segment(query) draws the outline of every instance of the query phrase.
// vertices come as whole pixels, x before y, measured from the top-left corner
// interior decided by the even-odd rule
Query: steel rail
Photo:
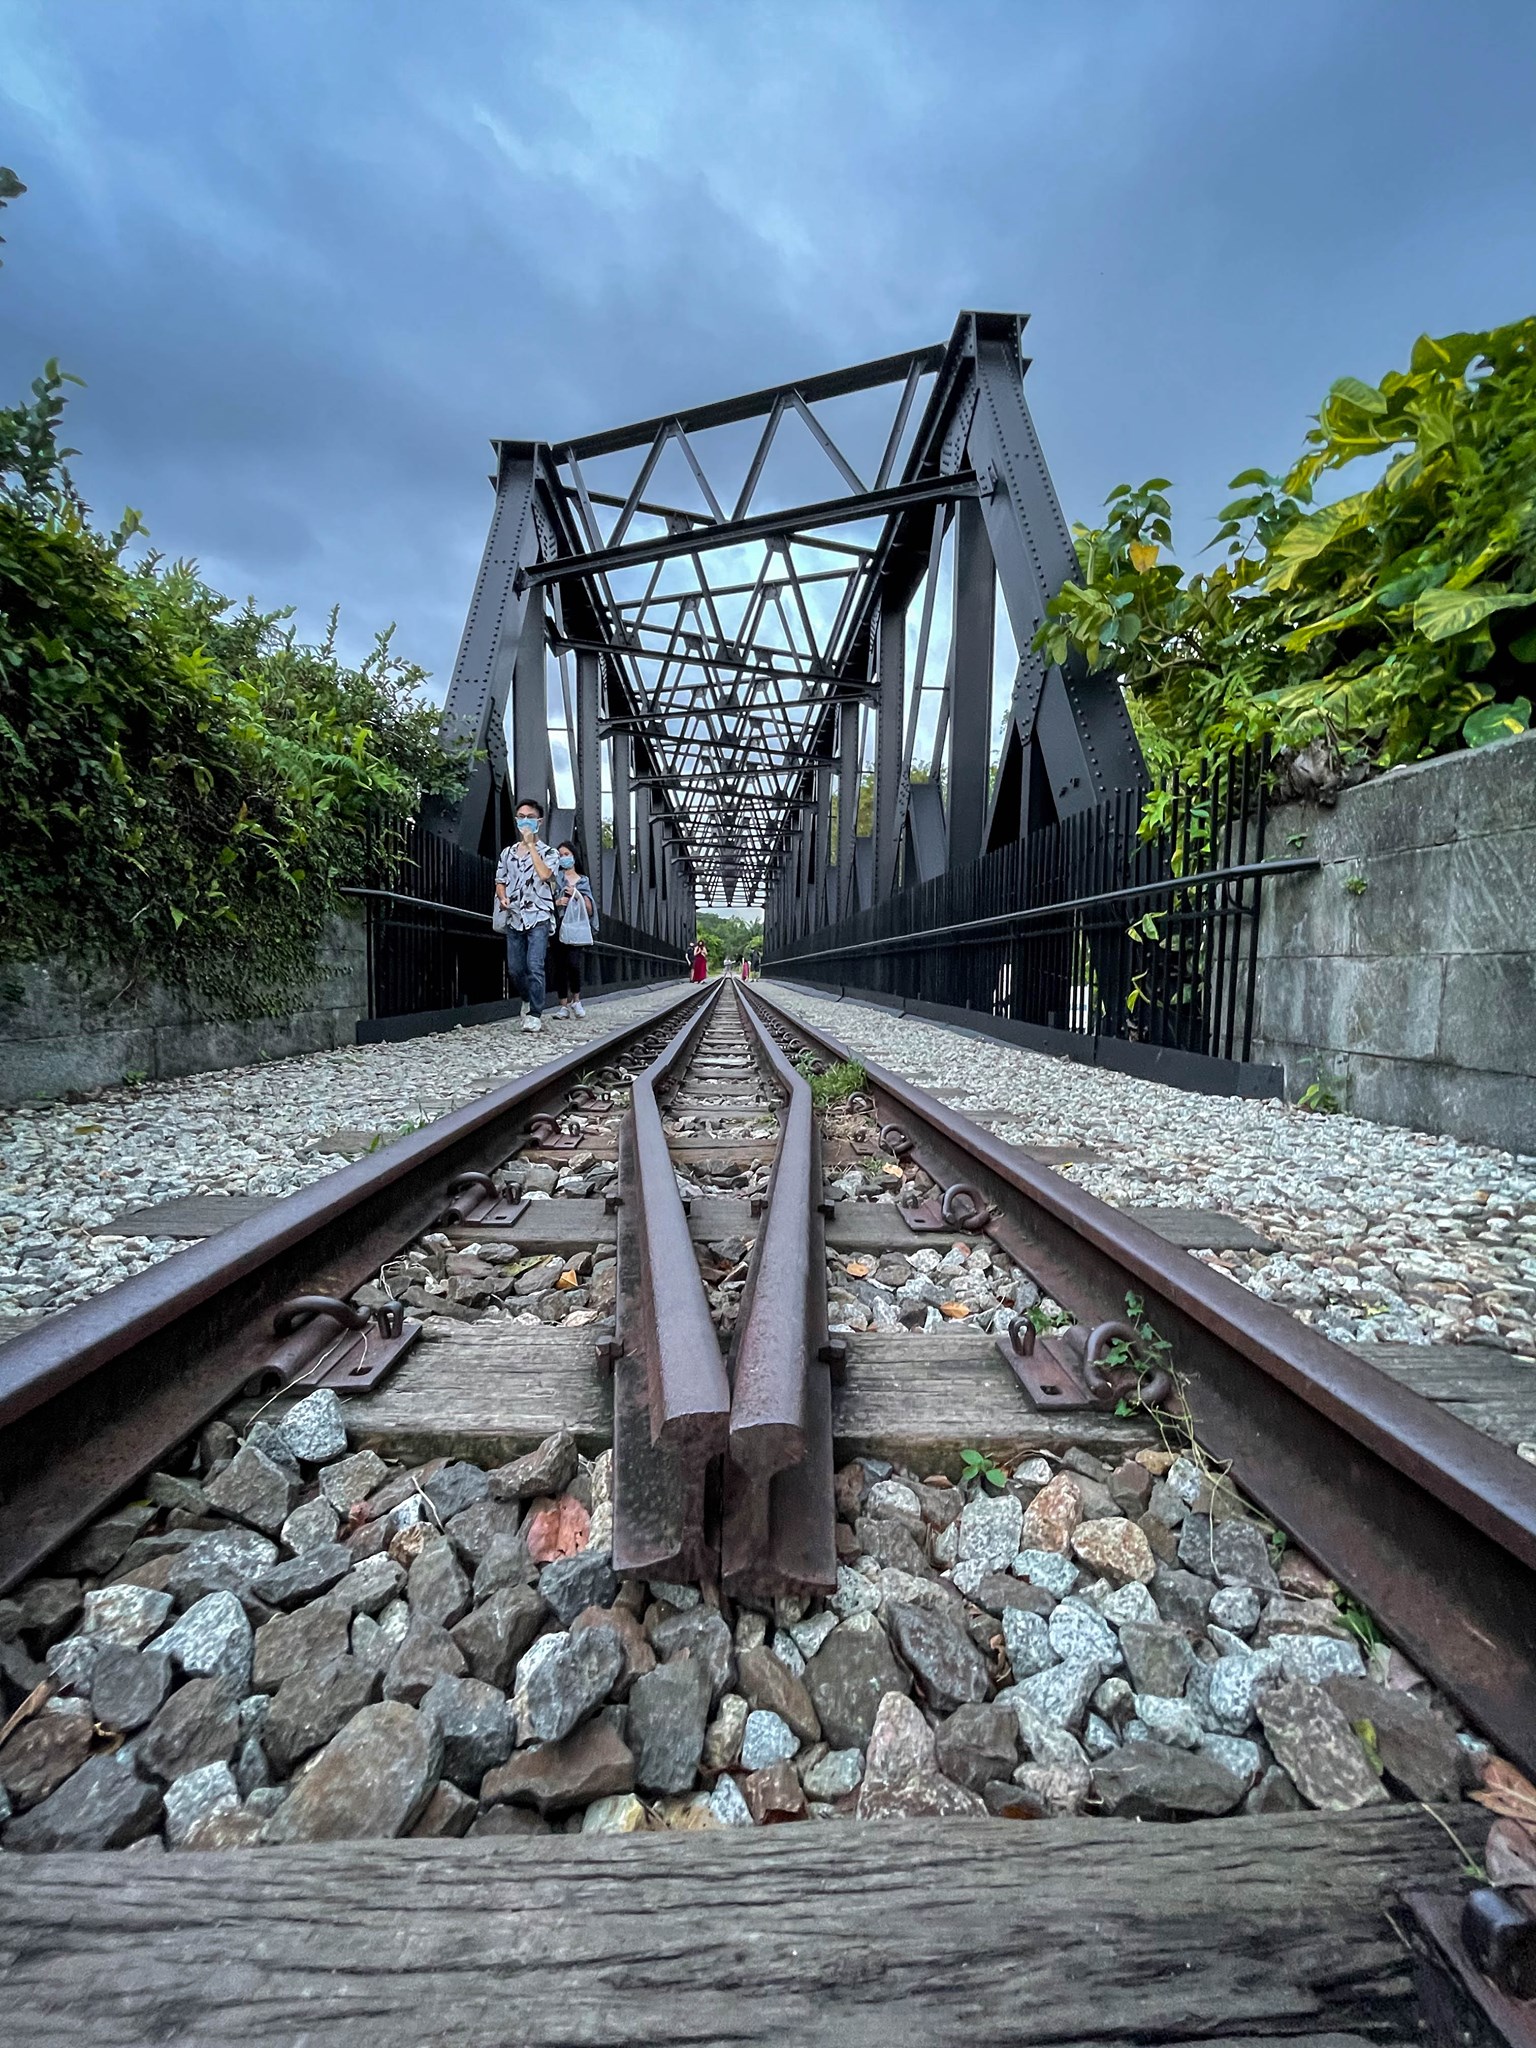
[[[731,991],[754,1054],[786,1097],[765,1212],[755,1241],[733,1344],[733,1403],[722,1544],[722,1576],[733,1591],[745,1593],[830,1592],[837,1583],[830,1355],[827,1351],[824,1215],[819,1127],[810,1086],[770,1038],[746,988],[733,982]]]
[[[809,1328],[810,1224],[822,1197],[819,1176],[812,1182],[815,1119],[810,1085],[779,1051],[733,983],[732,994],[756,1059],[785,1098],[765,1213],[758,1232],[737,1331],[730,1425],[730,1457],[742,1471],[760,1480],[801,1461],[805,1455]]]
[[[793,1014],[756,985],[753,998],[797,1037],[833,1058],[862,1064],[884,1121],[900,1123],[911,1137],[913,1157],[942,1185],[964,1180],[996,1208],[986,1230],[1051,1296],[1087,1323],[1122,1317],[1128,1290],[1141,1295],[1149,1321],[1169,1343],[1194,1434],[1254,1500],[1379,1621],[1387,1634],[1510,1756],[1528,1770],[1536,1768],[1536,1468],[1345,1348],[1165,1242],[1132,1216],[1109,1206],[964,1118],[959,1112]]]
[[[649,1303],[647,1362],[653,1442],[711,1455],[724,1448],[731,1404],[730,1388],[668,1146],[655,1090],[686,1064],[724,985],[716,982],[698,1011],[631,1085],[636,1192]]]
[[[270,1209],[176,1254],[0,1346],[0,1594],[10,1589],[234,1398],[284,1341],[271,1330],[276,1309],[300,1293],[345,1298],[443,1214],[449,1183],[462,1173],[491,1171],[517,1149],[532,1113],[561,1103],[579,1077],[698,1005],[699,991],[691,987],[633,1024],[614,1030],[372,1155],[272,1204]]]

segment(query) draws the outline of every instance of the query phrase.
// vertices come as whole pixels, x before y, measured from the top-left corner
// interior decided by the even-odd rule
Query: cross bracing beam
[[[739,546],[753,541],[880,517],[912,506],[977,493],[974,476],[897,486],[799,506],[786,511],[702,524],[685,531],[603,550],[577,561],[542,561],[529,564],[522,574],[526,586],[560,581],[574,573],[610,575],[631,567],[655,564],[702,551]]]
[[[496,510],[444,716],[444,733],[478,754],[455,824],[461,843],[490,847],[504,830],[509,768],[527,793],[560,798],[581,839],[605,839],[614,908],[647,930],[685,932],[694,893],[722,890],[788,908],[801,925],[822,922],[1141,778],[1141,763],[1114,684],[1047,666],[1028,651],[1049,597],[1077,567],[1023,397],[1022,316],[966,312],[946,343],[568,440],[497,442]],[[993,679],[992,618],[999,597],[1021,655],[1015,676]],[[996,685],[1009,700],[1001,765],[989,758]]]

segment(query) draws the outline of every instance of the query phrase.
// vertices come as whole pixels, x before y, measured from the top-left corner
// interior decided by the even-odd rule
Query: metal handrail
[[[345,896],[363,899],[387,900],[444,914],[487,925],[493,922],[490,914],[415,896],[391,889],[345,885],[338,892]],[[594,949],[641,959],[649,959],[686,965],[685,957],[680,951],[675,953],[659,949],[638,949],[599,937],[594,936]]]
[[[1204,886],[1289,873],[1314,871],[1324,865],[1318,858],[1302,857],[1257,862],[1138,883],[1114,890],[947,924],[911,933],[897,933],[806,953],[783,950],[770,957],[802,964],[806,961],[922,944],[961,934],[971,936],[996,926],[1012,927],[1040,922],[1099,905]]]

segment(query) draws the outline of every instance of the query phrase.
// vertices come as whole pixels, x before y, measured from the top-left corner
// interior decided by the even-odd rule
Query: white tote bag
[[[578,890],[573,896],[561,918],[558,935],[561,943],[569,947],[584,947],[593,945],[593,930],[591,917],[585,896]]]

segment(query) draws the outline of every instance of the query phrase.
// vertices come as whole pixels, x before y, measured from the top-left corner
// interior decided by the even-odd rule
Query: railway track
[[[1411,2039],[1416,2019],[1402,1942],[1415,1949],[1431,2039],[1519,2039],[1525,1925],[1483,1897],[1462,1932],[1447,1825],[1476,1855],[1489,1815],[1456,1800],[1487,1744],[1536,1771],[1536,1469],[909,1084],[800,1022],[763,990],[713,984],[500,1090],[0,1348],[0,1623],[12,1732],[38,1753],[3,1846],[104,1848],[87,1823],[50,1831],[49,1745],[104,1781],[105,1755],[149,1787],[113,1842],[170,1834],[210,1853],[157,1865],[90,1855],[0,1862],[12,1930],[0,1958],[33,2039],[286,2039],[300,2002],[324,2039],[793,2038],[1027,2040]],[[104,1721],[84,1640],[114,1583],[172,1614],[214,1599],[256,1699],[264,1649],[310,1614],[311,1658],[350,1666],[351,1717],[311,1700],[309,1736],[285,1736],[290,1788],[245,1784],[264,1705],[196,1770],[242,1769],[235,1797],[186,1822],[152,1736]],[[355,1724],[401,1712],[438,1730],[427,1783],[368,1828],[320,1811]],[[399,2025],[329,1971],[324,1900],[365,1852],[362,1943]],[[284,1468],[286,1416],[327,1412],[334,1391],[373,1488],[351,1499],[302,1439]],[[475,1684],[502,1698],[500,1761],[466,1776],[464,1720]],[[661,1842],[547,1842],[549,1821],[602,1805],[615,1825],[671,1830]],[[185,1566],[232,1526],[266,1546],[245,1582]],[[1046,1935],[1067,1973],[1021,2017],[1008,1976]],[[419,1937],[418,1879],[452,1901],[457,1978]],[[1148,1889],[1191,1956],[1182,1990],[1160,1989]],[[527,2015],[502,2031],[481,2026],[490,1968],[517,1976]],[[1116,1901],[1124,1981],[1080,1940],[1104,1893]],[[619,1668],[566,1726],[585,1632]],[[906,1828],[718,1829],[805,1816],[905,1818]],[[617,1929],[638,1903],[659,1917],[631,1983]],[[237,1441],[247,1470],[280,1494],[266,1519],[228,1476]],[[982,1766],[999,1693],[1024,1749]],[[1224,1719],[1209,1706],[1221,1665],[1255,1697]],[[65,1988],[35,1958],[64,1928],[76,1966]],[[168,1706],[218,1676],[177,1655]],[[346,1603],[365,1565],[389,1595],[371,1609]],[[807,1941],[841,1941],[842,1971],[805,1963]],[[363,1852],[297,1843],[413,1831]],[[442,2019],[413,2034],[422,1995],[442,2000]],[[697,1925],[726,1902],[726,1947]],[[497,1872],[525,1889],[506,1922]],[[487,1651],[489,1613],[521,1616]],[[843,1327],[867,1294],[874,1330]]]

